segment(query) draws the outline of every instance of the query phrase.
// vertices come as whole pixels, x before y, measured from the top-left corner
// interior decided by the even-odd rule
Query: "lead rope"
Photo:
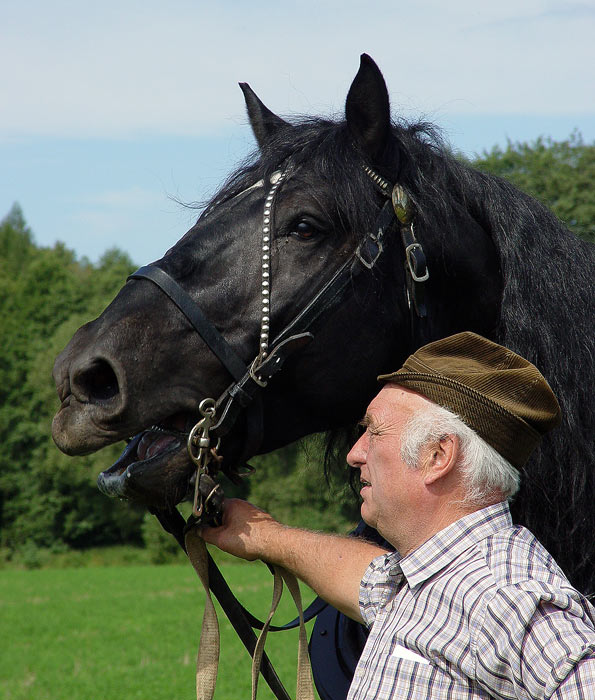
[[[206,593],[206,597],[196,663],[196,694],[197,700],[212,700],[214,695],[219,662],[220,646],[220,636],[217,616],[209,588],[207,552],[205,542],[194,528],[188,531],[185,536],[185,541],[188,557],[199,577]]]
[[[220,647],[220,637],[218,619],[209,588],[207,552],[205,542],[193,527],[185,534],[185,543],[189,559],[198,575],[205,590],[206,598],[196,662],[196,700],[213,700],[219,663]],[[274,582],[273,595],[270,610],[265,623],[256,643],[252,661],[252,684],[251,699],[256,700],[260,668],[266,640],[270,624],[282,595],[284,580],[296,605],[299,617],[299,635],[296,686],[296,700],[314,700],[314,693],[301,596],[299,585],[295,576],[281,567],[273,566]]]
[[[256,700],[257,691],[261,662],[265,644],[271,621],[280,601],[283,589],[283,581],[287,585],[296,606],[299,618],[299,632],[296,685],[296,700],[314,700],[314,694],[310,660],[308,650],[307,637],[304,620],[302,600],[298,582],[295,576],[282,567],[273,566],[274,583],[273,596],[269,613],[257,641],[253,656],[252,669],[252,691],[251,700]]]

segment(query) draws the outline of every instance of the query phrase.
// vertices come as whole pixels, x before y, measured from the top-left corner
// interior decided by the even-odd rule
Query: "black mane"
[[[523,487],[513,507],[516,520],[532,528],[567,571],[573,571],[576,585],[592,579],[594,558],[593,529],[585,528],[585,521],[593,518],[592,496],[595,491],[595,466],[592,462],[593,432],[592,390],[594,369],[592,272],[595,267],[595,247],[573,236],[546,207],[500,178],[477,171],[453,155],[434,126],[426,123],[407,124],[401,121],[392,125],[392,135],[380,161],[371,166],[390,182],[398,182],[406,188],[414,202],[416,231],[423,241],[425,231],[443,232],[442,246],[448,249],[448,233],[457,212],[465,210],[490,236],[498,252],[503,283],[501,318],[492,338],[518,352],[539,366],[559,398],[563,413],[563,426],[555,431],[533,457],[523,476]],[[344,229],[362,236],[371,228],[382,202],[363,169],[364,158],[354,144],[346,123],[307,118],[280,130],[266,145],[229,178],[213,200],[220,202],[232,197],[256,181],[271,175],[289,157],[295,169],[306,164],[317,176],[331,183],[341,215],[350,223]],[[577,513],[583,514],[584,521],[575,518]],[[336,445],[335,434],[329,445]]]

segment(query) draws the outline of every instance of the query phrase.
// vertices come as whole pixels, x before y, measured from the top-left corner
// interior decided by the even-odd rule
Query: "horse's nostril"
[[[80,371],[76,374],[73,384],[89,401],[106,401],[116,396],[119,392],[119,387],[117,377],[111,365],[106,361],[101,359],[93,360],[91,365]]]

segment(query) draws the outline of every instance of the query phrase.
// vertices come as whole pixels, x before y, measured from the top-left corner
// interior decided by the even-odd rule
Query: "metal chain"
[[[219,442],[215,447],[211,447],[210,429],[215,421],[216,403],[213,398],[205,398],[200,402],[199,411],[203,417],[192,429],[188,437],[187,447],[190,458],[197,465],[192,514],[195,518],[200,518],[208,501],[214,490],[204,500],[200,491],[200,481],[202,476],[208,473],[208,466],[216,455]]]

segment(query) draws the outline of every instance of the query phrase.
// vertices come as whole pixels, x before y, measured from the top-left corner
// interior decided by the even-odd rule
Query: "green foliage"
[[[315,436],[272,453],[252,459],[251,463],[256,469],[250,480],[249,500],[289,525],[346,533],[358,521],[358,509],[356,497],[349,488],[345,474],[337,475],[332,479],[325,479],[323,465],[324,461],[321,436]]]
[[[568,228],[584,239],[595,242],[595,144],[585,144],[580,134],[575,131],[568,140],[557,142],[550,139],[539,138],[532,143],[515,143],[509,142],[505,150],[495,147],[472,162],[479,169],[505,178],[549,207]]]
[[[16,550],[32,567],[39,556],[38,548],[61,545],[80,547],[117,542],[140,541],[141,513],[99,494],[95,486],[96,474],[115,460],[120,450],[116,445],[89,457],[73,459],[60,454],[51,440],[51,420],[58,404],[51,373],[54,360],[78,326],[100,312],[111,299],[133,266],[128,257],[117,251],[109,251],[95,268],[86,261],[78,262],[73,253],[60,244],[50,248],[37,248],[19,207],[15,205],[0,225],[0,419],[0,438],[3,448],[0,454],[0,545]]]

